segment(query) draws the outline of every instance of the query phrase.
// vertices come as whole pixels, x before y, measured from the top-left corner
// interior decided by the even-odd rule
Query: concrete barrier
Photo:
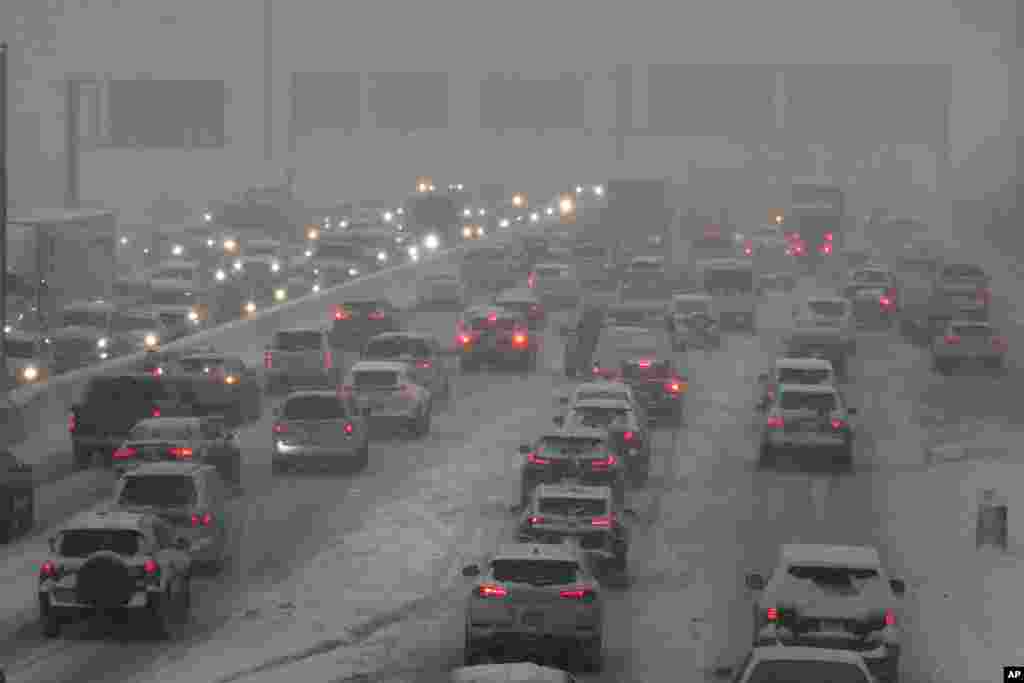
[[[251,318],[235,321],[191,335],[164,346],[164,351],[175,352],[208,345],[224,349],[247,348],[266,339],[279,328],[299,325],[319,315],[326,322],[330,313],[329,306],[341,296],[379,296],[382,285],[404,280],[408,282],[435,273],[449,271],[466,249],[483,244],[504,244],[520,239],[526,235],[542,232],[560,224],[556,221],[542,221],[518,231],[500,232],[477,242],[463,244],[417,262],[390,267],[324,291],[276,306]],[[77,401],[90,379],[99,376],[135,370],[145,358],[145,352],[117,358],[55,377],[46,383],[18,388],[8,394],[12,403],[16,405],[22,424],[5,426],[5,432],[22,435],[15,444],[46,426],[67,421],[71,406]]]

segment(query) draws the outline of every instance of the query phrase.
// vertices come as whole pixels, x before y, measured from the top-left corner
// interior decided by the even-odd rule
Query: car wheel
[[[418,434],[422,439],[428,436],[431,430],[432,416],[432,405],[428,404],[424,412],[421,417],[419,432]]]
[[[774,466],[776,459],[776,449],[766,443],[761,445],[758,462],[758,467],[767,467]]]
[[[851,468],[853,464],[853,446],[851,442],[840,447],[836,460],[837,464],[845,468]]]
[[[155,597],[149,608],[153,626],[154,634],[157,638],[164,640],[172,638],[173,625],[170,613],[173,609],[174,605],[174,598],[171,592],[170,585],[164,593]]]
[[[356,467],[357,471],[363,471],[369,466],[369,443],[368,439],[360,449],[356,458]]]
[[[935,361],[935,369],[939,374],[946,375],[950,375],[952,371],[952,368],[950,363],[946,361]]]
[[[588,673],[599,673],[603,670],[604,662],[604,657],[603,644],[600,637],[584,646],[583,655],[583,668]]]
[[[73,465],[74,469],[79,470],[87,469],[90,467],[92,459],[92,455],[90,451],[83,447],[78,445],[73,445]]]
[[[44,637],[50,639],[59,637],[62,627],[62,620],[58,617],[52,614],[45,614],[41,619],[41,630]]]

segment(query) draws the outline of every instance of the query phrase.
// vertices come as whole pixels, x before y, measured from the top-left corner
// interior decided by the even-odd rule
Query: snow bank
[[[461,593],[444,594],[450,586],[459,586],[461,565],[477,559],[498,535],[492,527],[504,525],[510,489],[502,475],[509,473],[508,452],[514,452],[526,419],[536,417],[536,409],[529,406],[485,427],[489,435],[475,437],[471,444],[449,455],[449,464],[419,473],[416,495],[382,504],[370,513],[362,530],[334,539],[309,564],[271,592],[248,600],[248,609],[235,616],[223,629],[185,655],[150,672],[152,681],[198,683],[243,680],[247,683],[294,681],[331,681],[374,664],[369,660],[387,653],[362,652],[356,647],[384,628],[442,600],[460,599]],[[492,509],[502,514],[486,515]]]
[[[1024,506],[1014,503],[1013,487],[1024,480],[1024,459],[1014,455],[1024,433],[1012,433],[1004,427],[979,434],[972,441],[935,446],[929,450],[931,467],[923,471],[899,474],[879,483],[879,514],[886,522],[889,544],[888,560],[893,574],[908,581],[903,618],[908,637],[906,656],[917,661],[909,668],[926,673],[934,683],[983,683],[999,679],[1003,665],[1024,660],[1024,648],[1019,637],[1024,609],[1024,594],[1018,588],[1024,571]],[[993,489],[1008,501],[1009,550],[1006,554],[990,549],[977,549],[975,538],[978,502],[984,490]]]

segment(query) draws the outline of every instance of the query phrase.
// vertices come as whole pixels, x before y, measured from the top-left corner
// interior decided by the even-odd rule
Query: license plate
[[[544,627],[544,617],[543,613],[537,612],[527,612],[522,615],[521,620],[522,625],[530,628],[539,629]]]

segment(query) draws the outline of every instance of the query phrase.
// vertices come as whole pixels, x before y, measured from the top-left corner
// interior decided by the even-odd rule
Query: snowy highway
[[[45,548],[41,538],[11,546],[4,561],[14,632],[1,646],[11,680],[165,682],[357,680],[430,681],[461,661],[466,586],[458,569],[513,538],[519,459],[516,449],[550,424],[561,379],[561,342],[550,325],[545,334],[542,370],[533,376],[493,373],[458,376],[452,401],[437,408],[432,434],[424,442],[385,438],[373,442],[369,470],[357,475],[310,474],[273,478],[270,468],[270,400],[263,419],[242,429],[245,495],[235,503],[245,526],[233,562],[225,576],[196,578],[191,621],[177,643],[152,642],[128,627],[110,632],[97,622],[83,624],[58,641],[44,642],[33,619],[35,570]],[[721,351],[686,355],[691,381],[685,426],[677,432],[660,431],[656,437],[653,474],[647,487],[627,495],[634,530],[630,586],[609,590],[606,671],[594,681],[675,681],[682,672],[699,681],[735,664],[745,654],[751,635],[751,604],[742,580],[746,571],[772,569],[781,542],[876,544],[895,574],[911,584],[900,615],[907,635],[903,666],[906,681],[931,681],[939,655],[922,629],[914,589],[931,569],[907,549],[909,537],[894,534],[888,521],[894,509],[929,505],[927,488],[912,485],[927,475],[922,446],[953,427],[954,416],[1012,408],[983,393],[991,378],[945,377],[950,386],[935,387],[926,356],[891,333],[863,333],[847,390],[849,404],[860,409],[854,470],[847,473],[810,462],[781,460],[776,468],[758,471],[755,466],[760,415],[754,409],[756,377],[775,359],[779,333],[788,326],[791,303],[813,285],[805,279],[793,294],[768,294],[759,306],[760,336],[731,336]],[[449,338],[455,329],[454,312],[414,313],[406,326]],[[258,362],[265,340],[253,340],[250,349],[239,349],[249,362]]]

